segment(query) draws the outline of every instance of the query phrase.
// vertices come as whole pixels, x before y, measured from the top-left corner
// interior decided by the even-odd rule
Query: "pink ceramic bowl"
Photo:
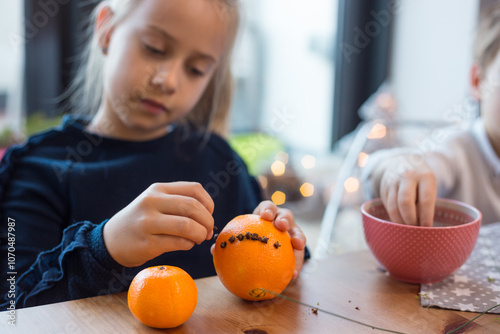
[[[372,253],[379,262],[389,273],[393,277],[401,281],[418,284],[425,283],[433,283],[441,281],[461,267],[469,257],[476,243],[481,223],[481,213],[473,207],[457,201],[442,199],[437,199],[433,227],[410,226],[388,222],[388,215],[380,199],[376,199],[363,204],[361,208],[365,238]]]

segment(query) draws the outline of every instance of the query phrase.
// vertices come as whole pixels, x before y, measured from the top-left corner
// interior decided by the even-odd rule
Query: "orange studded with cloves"
[[[217,238],[213,256],[214,264],[217,274],[223,285],[233,294],[247,300],[264,300],[274,298],[274,293],[281,293],[291,281],[295,267],[295,259],[291,239],[288,233],[278,230],[271,221],[264,220],[259,215],[241,215],[229,222],[219,234]]]

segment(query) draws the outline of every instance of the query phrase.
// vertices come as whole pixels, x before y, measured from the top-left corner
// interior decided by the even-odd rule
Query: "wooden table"
[[[7,325],[6,312],[0,314],[0,333],[202,333],[244,333],[248,334],[303,333],[384,333],[331,315],[320,310],[315,314],[311,308],[280,298],[262,302],[247,302],[232,295],[224,288],[216,276],[196,280],[199,292],[198,306],[190,319],[182,326],[169,330],[159,330],[148,328],[137,321],[128,310],[125,293],[91,298],[17,310],[17,327]],[[378,327],[406,333],[445,333],[456,328],[479,314],[475,313],[420,307],[418,298],[419,286],[396,281],[378,269],[375,261],[368,251],[337,256],[323,261],[310,261],[306,264],[300,277],[289,285],[284,294],[309,305]],[[489,314],[481,317],[457,333],[500,333],[500,315]]]

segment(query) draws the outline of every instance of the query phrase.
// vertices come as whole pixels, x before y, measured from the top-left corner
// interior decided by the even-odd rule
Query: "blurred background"
[[[335,184],[336,176],[351,142],[352,134],[361,122],[376,119],[415,119],[444,121],[474,117],[474,111],[468,95],[468,74],[472,56],[471,46],[479,9],[494,0],[312,0],[307,2],[296,0],[243,0],[243,21],[233,65],[236,78],[236,97],[233,104],[231,145],[243,156],[253,174],[258,177],[267,196],[276,203],[294,209],[298,219],[311,226],[309,240],[314,240],[325,206],[333,189],[340,186],[348,193],[359,192],[359,181],[354,177],[341,184]],[[59,98],[73,77],[75,61],[82,48],[88,16],[98,1],[36,0],[1,1],[0,11],[0,149],[23,140],[26,136],[59,123],[61,117],[66,111]],[[360,156],[359,165],[366,163],[367,156]],[[380,127],[377,134],[383,137],[385,133]]]

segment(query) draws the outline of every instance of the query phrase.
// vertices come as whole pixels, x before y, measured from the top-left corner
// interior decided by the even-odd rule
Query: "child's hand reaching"
[[[432,226],[433,222],[435,204],[437,196],[437,185],[436,178],[429,166],[425,163],[420,156],[415,159],[411,159],[412,156],[407,156],[408,161],[417,161],[418,163],[411,164],[402,171],[400,167],[401,163],[400,158],[391,159],[380,165],[374,172],[375,180],[380,180],[379,182],[380,196],[392,222],[409,225]],[[377,181],[375,181],[375,186],[377,186]]]
[[[138,266],[164,253],[179,250],[189,250],[195,245],[212,238],[214,222],[212,215],[214,208],[213,200],[200,184],[189,182],[176,182],[174,183],[157,183],[152,185],[127,206],[111,218],[104,227],[103,236],[106,247],[112,258],[121,265],[129,267]]]
[[[290,234],[295,255],[295,270],[293,276],[293,280],[297,277],[303,266],[306,241],[306,237],[300,228],[296,225],[293,214],[290,210],[277,207],[272,201],[262,201],[256,208],[253,213],[259,215],[264,219],[274,222],[275,226],[280,230],[286,232],[286,231]]]

